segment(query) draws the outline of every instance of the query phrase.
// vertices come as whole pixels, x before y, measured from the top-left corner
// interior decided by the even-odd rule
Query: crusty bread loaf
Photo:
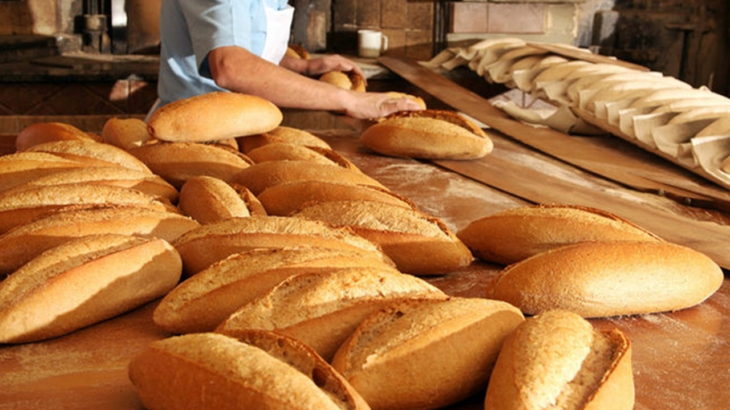
[[[308,146],[309,147],[318,147],[327,149],[331,149],[328,143],[308,131],[297,128],[285,126],[279,126],[269,132],[237,138],[239,149],[242,153],[247,153],[254,149],[270,143],[285,143]]]
[[[287,143],[270,143],[254,149],[245,154],[255,163],[271,161],[293,160],[314,162],[322,164],[335,165],[347,168],[355,168],[357,167],[341,155],[330,149],[318,147],[310,147],[297,144]]]
[[[131,310],[159,297],[174,287],[181,277],[181,260],[174,248],[166,241],[159,239],[107,234],[87,236],[70,241],[46,251],[0,282],[0,343],[17,343],[37,341],[60,336]]]
[[[729,154],[722,162],[720,168],[723,172],[730,174],[730,156]]]
[[[134,206],[112,206],[78,210],[74,209],[53,213],[45,217],[26,224],[14,227],[0,236],[0,276],[11,273],[44,251],[79,237],[100,234],[111,234],[134,235],[159,238],[168,241],[172,241],[186,232],[198,227],[199,223],[180,214]]]
[[[514,263],[541,252],[568,244],[587,241],[645,240],[650,241],[661,241],[657,236],[616,215],[595,208],[567,205],[534,205],[515,208],[493,214],[473,221],[457,232],[457,236],[471,249],[475,256],[483,260],[506,265]]]
[[[172,243],[181,254],[186,275],[192,275],[233,254],[257,248],[279,249],[278,248],[304,245],[337,249],[351,250],[369,255],[374,255],[382,259],[389,260],[378,246],[345,228],[336,228],[321,222],[295,218],[272,216],[254,216],[246,218],[234,218],[216,223],[207,224],[186,233]]]
[[[176,141],[199,142],[214,141],[267,132],[277,127],[281,123],[283,116],[280,110],[272,102],[256,96],[230,92],[211,92],[170,103],[160,108],[152,114],[147,123],[150,134],[155,138],[165,141]]]
[[[377,202],[383,202],[406,208],[417,208],[410,200],[384,188],[367,185],[338,183],[325,181],[306,181],[300,181],[276,185],[266,189],[257,196],[270,215],[277,215],[286,216],[302,208],[307,203],[346,200],[365,200]]]
[[[309,52],[302,46],[293,44],[289,44],[287,48],[286,55],[289,56],[300,59],[308,59],[311,57]]]
[[[361,236],[380,246],[385,254],[393,260],[400,271],[416,275],[431,275],[452,272],[469,265],[473,259],[471,251],[437,218],[425,214],[415,209],[387,203],[364,200],[343,200],[322,202],[307,204],[299,211],[292,213],[292,216],[326,222],[335,226],[348,227]]]
[[[304,345],[295,340],[266,332],[255,334],[248,332],[240,334],[241,340],[229,336],[213,333],[200,333],[174,337],[156,341],[130,361],[128,368],[129,377],[146,408],[158,410],[212,409],[223,410],[246,408],[258,409],[303,410],[368,410],[369,408],[362,399],[330,366]]]
[[[1,156],[0,157],[0,192],[4,191],[18,185],[26,183],[40,177],[59,172],[89,166],[80,162],[67,159],[52,154],[39,152],[20,152]]]
[[[181,188],[178,206],[184,214],[188,215],[202,224],[216,222],[234,217],[247,217],[252,215],[245,201],[231,185],[221,179],[209,176],[195,176],[188,179]]]
[[[105,122],[101,132],[101,136],[105,142],[125,150],[145,144],[151,137],[149,133],[147,125],[143,120],[136,118],[124,118],[112,117]]]
[[[249,167],[238,172],[230,178],[230,182],[241,184],[249,189],[254,195],[258,195],[266,189],[284,183],[300,181],[325,181],[342,183],[359,184],[382,187],[381,183],[356,169],[343,167],[335,165],[321,164],[305,161],[287,160],[289,161],[271,161],[254,164]]]
[[[507,303],[480,298],[451,298],[444,300],[412,299],[379,311],[368,317],[338,349],[332,360],[333,367],[340,372],[374,409],[437,409],[456,403],[484,390],[504,340],[524,319],[520,311]]]
[[[345,268],[332,271],[294,275],[283,281],[266,294],[244,305],[224,321],[215,331],[223,333],[239,329],[252,329],[269,330],[296,338],[311,347],[326,360],[330,360],[339,346],[368,315],[388,305],[405,298],[421,297],[444,298],[445,294],[425,281],[414,276],[401,273],[393,268]]]
[[[534,314],[553,309],[563,309],[572,311],[586,318],[624,315],[645,314],[684,309],[701,303],[719,289],[724,279],[722,269],[707,256],[690,248],[667,242],[642,242],[623,241],[619,242],[586,242],[565,246],[537,254],[502,270],[488,290],[488,297],[506,301],[518,307],[526,314]]]
[[[30,125],[21,130],[16,137],[15,142],[16,150],[22,152],[36,145],[54,141],[72,140],[95,141],[101,140],[96,135],[86,132],[70,124],[58,122],[44,122]]]
[[[128,152],[115,146],[101,142],[78,140],[70,140],[68,141],[55,141],[37,145],[28,149],[27,151],[36,152],[43,152],[50,153],[65,158],[85,163],[96,166],[119,166],[143,172],[151,173],[151,171],[143,162],[136,158]]]
[[[212,265],[183,282],[164,297],[154,312],[153,318],[155,323],[167,331],[174,333],[183,333],[212,331],[229,316],[242,306],[258,297],[262,296],[282,281],[297,274],[330,271],[343,268],[394,267],[377,256],[349,250],[319,248],[308,246],[298,246],[289,248],[271,249],[255,249],[234,254]]]
[[[162,178],[154,174],[122,167],[112,166],[97,167],[93,166],[88,166],[61,171],[37,177],[23,184],[18,185],[5,191],[7,193],[16,192],[35,187],[46,186],[55,186],[67,184],[78,184],[83,183],[91,185],[106,185],[115,186],[137,190],[151,196],[157,196],[174,203],[178,198],[178,190]]]
[[[116,186],[100,185],[91,185],[82,183],[54,186],[40,186],[6,194],[0,194],[0,233],[4,233],[11,228],[25,224],[60,211],[65,208],[81,209],[114,206],[134,206],[158,211],[179,212],[177,208],[162,198],[148,195],[136,190]]]
[[[359,74],[354,72],[346,72],[335,70],[322,74],[319,78],[319,80],[343,89],[361,92],[366,92],[366,82],[364,77]]]
[[[129,149],[130,153],[144,163],[156,174],[163,178],[178,189],[190,178],[196,176],[209,176],[228,181],[238,172],[250,166],[252,161],[241,153],[220,145],[191,142],[159,142]]]
[[[421,97],[410,94],[399,92],[391,91],[387,93],[393,98],[397,99],[401,98],[405,98],[410,99],[417,103],[421,108],[425,110],[428,108],[426,102]]]
[[[485,410],[536,410],[540,409],[573,410],[631,410],[634,405],[634,386],[631,362],[631,345],[625,335],[617,329],[601,332],[595,330],[589,322],[572,312],[555,310],[546,312],[526,320],[506,339],[491,375],[485,399]]]
[[[368,127],[360,134],[360,140],[364,146],[380,154],[398,157],[407,157],[429,159],[444,159],[463,160],[480,158],[490,153],[493,148],[493,143],[487,134],[469,119],[453,111],[428,109],[430,110],[412,111],[395,113]]]

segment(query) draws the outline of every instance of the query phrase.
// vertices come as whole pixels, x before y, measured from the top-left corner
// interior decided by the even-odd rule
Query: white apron
[[[266,34],[265,41],[261,56],[264,59],[278,65],[285,54],[289,43],[290,32],[294,14],[294,8],[288,4],[286,8],[280,10],[276,10],[268,6],[265,0],[261,0],[266,16]]]

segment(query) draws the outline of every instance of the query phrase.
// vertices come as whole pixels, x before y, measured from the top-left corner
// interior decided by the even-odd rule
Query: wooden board
[[[513,159],[509,158],[511,143],[506,139],[501,141],[497,138],[494,152],[482,159],[471,161],[435,161],[441,166],[535,203],[563,203],[595,207],[614,213],[647,228],[667,240],[693,248],[708,255],[725,269],[730,269],[730,253],[727,249],[727,242],[730,237],[730,227],[725,221],[706,223],[676,212],[645,206],[635,199],[617,195],[611,191],[572,182],[559,175],[540,172],[533,167],[515,166]],[[546,128],[535,128],[515,121],[494,107],[484,98],[460,87],[444,77],[413,62],[384,56],[380,61],[399,75],[456,109],[480,121],[512,139],[530,141],[549,152],[548,141],[553,141],[554,146],[575,144],[575,139],[556,131]],[[653,174],[677,180],[679,185],[691,180],[682,170],[663,163],[661,158],[652,158],[640,167],[634,165],[637,161],[622,153],[604,146],[593,145],[594,150],[579,163],[584,166],[606,159],[611,168],[625,172],[629,169],[639,175],[648,164],[654,164],[649,169]],[[667,190],[682,195],[675,187],[667,186]],[[711,199],[724,203],[724,197]],[[575,150],[572,155],[580,154],[581,150]],[[648,180],[653,184],[661,181]]]

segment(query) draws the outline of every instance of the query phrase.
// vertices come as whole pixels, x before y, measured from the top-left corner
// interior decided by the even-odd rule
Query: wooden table
[[[362,170],[393,190],[409,198],[426,213],[439,217],[454,231],[476,219],[499,211],[537,202],[534,196],[554,201],[556,189],[560,189],[567,203],[576,198],[591,198],[591,192],[610,196],[612,201],[605,201],[605,210],[627,212],[631,209],[647,209],[671,216],[672,226],[665,226],[666,231],[686,229],[685,220],[701,226],[708,225],[722,234],[730,225],[730,216],[720,211],[689,207],[669,198],[628,188],[567,164],[495,132],[490,133],[495,142],[495,151],[487,157],[473,162],[436,164],[427,162],[378,156],[364,150],[349,130],[335,130],[319,134]],[[105,409],[133,410],[143,408],[125,372],[129,359],[151,342],[168,336],[151,323],[154,302],[132,312],[63,337],[38,343],[0,347],[0,409]],[[720,290],[703,304],[681,312],[592,320],[597,328],[618,327],[626,333],[633,345],[633,367],[636,390],[636,410],[654,410],[727,409],[730,405],[730,283],[726,277]],[[427,279],[451,295],[483,297],[489,280],[503,267],[476,261],[465,270]],[[470,167],[501,182],[497,188],[468,177]],[[481,409],[483,398],[482,394],[450,408],[455,409]],[[730,252],[730,233],[723,240],[713,239],[715,245]],[[534,181],[529,187],[515,185],[526,175]]]

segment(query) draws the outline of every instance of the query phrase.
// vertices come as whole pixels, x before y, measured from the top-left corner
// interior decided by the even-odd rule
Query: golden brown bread
[[[536,314],[547,310],[558,309],[570,310],[586,318],[625,315],[645,314],[684,309],[701,303],[718,290],[724,279],[722,269],[706,255],[684,246],[666,242],[645,242],[620,241],[616,242],[585,242],[561,247],[540,253],[503,269],[488,290],[488,297],[506,301],[518,307],[526,314]]]
[[[150,134],[155,138],[165,141],[205,142],[221,140],[266,132],[276,128],[281,122],[283,118],[281,111],[272,103],[260,97],[232,92],[212,92],[173,102],[159,108],[149,119],[147,123]]]
[[[380,246],[385,254],[393,260],[400,271],[416,275],[427,275],[442,274],[454,271],[469,265],[473,259],[471,252],[439,219],[425,214],[415,209],[387,203],[364,200],[340,200],[305,204],[302,209],[290,215],[296,217],[323,221],[335,226],[348,227],[361,236]]]
[[[161,239],[137,237],[128,235],[105,234],[81,237],[45,251],[9,276],[0,283],[0,343],[22,343],[42,340],[63,335],[136,308],[161,296],[177,284],[181,274],[181,260],[174,248],[166,241]]]
[[[473,122],[465,117],[453,111],[428,109],[429,110],[401,112],[393,114],[366,128],[360,135],[360,140],[364,146],[380,154],[398,157],[407,157],[427,159],[444,159],[463,160],[480,158],[491,152],[493,148],[493,143],[487,134]]]
[[[412,208],[416,207],[410,200],[384,188],[367,185],[338,183],[325,181],[306,180],[277,185],[267,188],[257,196],[270,215],[277,215],[286,216],[302,208],[306,203],[345,200],[366,200],[378,202],[384,202],[406,208]]]
[[[457,236],[471,249],[475,256],[483,260],[506,265],[514,263],[541,252],[561,246],[584,241],[615,241],[622,240],[661,241],[657,236],[620,217],[595,208],[567,205],[534,205],[515,208],[493,214],[473,221],[457,232]]]
[[[203,224],[216,222],[234,217],[247,217],[252,215],[245,201],[231,185],[221,179],[209,176],[195,176],[188,179],[181,188],[179,201],[177,205],[183,213]]]
[[[152,138],[149,133],[147,125],[143,120],[136,118],[124,118],[112,117],[105,122],[101,132],[101,136],[106,143],[113,145],[125,150],[134,147],[143,145]]]
[[[180,214],[131,206],[106,207],[58,212],[26,224],[18,226],[0,235],[0,276],[11,273],[44,251],[79,237],[100,234],[113,234],[134,235],[164,239],[169,242],[186,232],[199,226],[197,222]]]
[[[406,98],[411,99],[417,103],[422,109],[426,110],[427,108],[426,102],[421,97],[405,93],[399,92],[391,91],[387,93],[392,97],[395,98]]]
[[[217,332],[226,333],[232,330],[245,329],[271,330],[300,340],[312,348],[326,360],[330,360],[338,347],[368,315],[388,305],[406,298],[444,298],[445,294],[425,281],[414,276],[401,273],[392,268],[372,268],[344,268],[332,271],[301,274],[289,277],[265,294],[244,305],[230,316],[217,328]]]
[[[128,152],[115,146],[101,142],[77,140],[70,140],[68,141],[55,141],[37,145],[28,149],[29,152],[44,152],[53,154],[61,157],[95,166],[119,166],[142,172],[152,173],[151,171],[143,162],[136,158]]]
[[[285,183],[301,181],[324,181],[374,186],[384,188],[381,183],[356,169],[343,167],[336,165],[321,164],[298,160],[290,160],[286,161],[271,161],[254,164],[247,168],[240,171],[231,177],[230,181],[247,187],[254,195],[258,195],[268,188]]]
[[[153,319],[156,324],[171,333],[184,333],[212,331],[229,316],[242,306],[267,292],[286,279],[297,274],[330,271],[343,268],[391,267],[393,265],[375,256],[348,250],[321,248],[306,246],[297,246],[277,249],[255,249],[234,254],[217,262],[183,282],[165,296],[154,311]]]
[[[132,148],[128,151],[145,164],[156,174],[163,178],[178,189],[190,178],[196,176],[211,176],[228,182],[235,174],[251,165],[252,161],[241,153],[220,145],[191,142],[159,142]]]
[[[335,70],[322,74],[319,78],[319,80],[343,89],[361,92],[366,92],[366,82],[364,77],[354,72],[346,72]]]
[[[524,319],[520,311],[507,303],[479,298],[450,298],[446,299],[412,299],[381,310],[368,317],[339,348],[332,359],[332,366],[340,372],[374,409],[430,409],[443,408],[483,391],[487,385],[488,379],[504,340]]]
[[[294,44],[290,44],[287,48],[286,55],[296,58],[303,59],[308,59],[311,57],[309,52],[302,46]]]
[[[529,318],[506,339],[491,375],[485,399],[485,410],[536,410],[540,409],[573,410],[631,410],[634,405],[634,386],[631,362],[631,345],[625,335],[617,329],[601,332],[594,329],[590,323],[574,313],[559,310],[546,312]]]
[[[146,408],[160,410],[211,409],[224,410],[240,408],[294,410],[369,410],[368,406],[357,393],[325,362],[306,346],[296,340],[267,332],[243,332],[238,334],[239,340],[234,337],[213,333],[200,333],[174,337],[153,342],[150,346],[132,359],[128,366],[128,375]]]
[[[49,153],[37,152],[20,152],[1,156],[0,157],[0,192],[44,176],[58,172],[87,167],[88,165],[80,162],[63,158]]]
[[[330,149],[318,147],[312,147],[289,143],[283,143],[273,142],[251,150],[246,155],[255,163],[270,161],[294,160],[315,162],[320,164],[335,165],[347,168],[355,168],[357,167],[341,155]]]
[[[239,149],[242,153],[247,153],[254,149],[270,143],[285,143],[308,146],[309,147],[318,147],[326,149],[331,149],[328,143],[308,131],[297,128],[285,126],[280,126],[268,132],[244,137],[237,138]]]
[[[45,122],[30,125],[21,130],[16,137],[15,142],[16,150],[20,152],[24,151],[36,145],[54,141],[72,140],[95,141],[101,141],[96,135],[88,133],[70,124],[58,122]]]
[[[279,248],[304,245],[337,249],[351,250],[368,255],[373,255],[381,259],[390,260],[378,246],[347,229],[333,227],[321,222],[295,218],[272,216],[253,216],[245,218],[234,218],[216,223],[204,225],[188,232],[172,243],[180,253],[184,262],[185,274],[192,275],[233,254],[257,248],[275,249]]]
[[[730,174],[730,156],[727,156],[722,162],[720,168],[723,172]]]

